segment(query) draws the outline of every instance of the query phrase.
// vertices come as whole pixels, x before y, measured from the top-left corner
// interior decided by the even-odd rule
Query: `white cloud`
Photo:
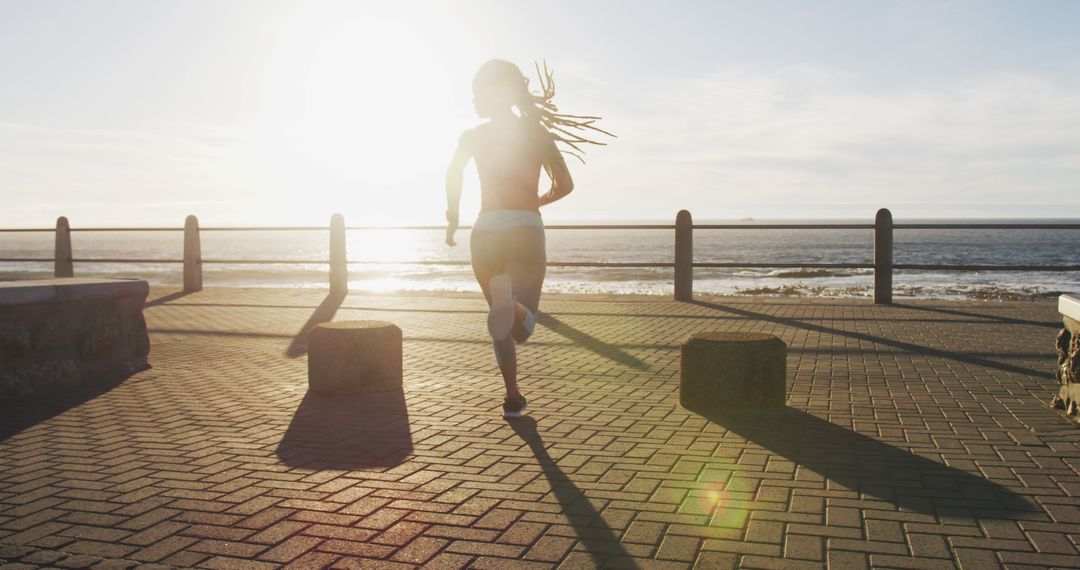
[[[60,215],[80,217],[90,223],[158,224],[182,215],[191,207],[225,203],[225,196],[220,190],[235,184],[221,166],[233,151],[236,141],[226,130],[176,127],[151,131],[73,129],[0,122],[0,183],[5,205],[0,212],[0,224],[6,227],[51,225],[51,220]]]
[[[634,94],[630,101],[610,100],[606,123],[621,137],[581,174],[593,186],[618,185],[622,195],[665,216],[674,203],[709,216],[789,216],[868,215],[878,206],[903,205],[893,210],[901,215],[965,215],[964,205],[1002,204],[999,215],[1032,215],[1038,208],[1017,212],[1008,205],[1028,203],[1045,206],[1039,211],[1060,214],[1061,209],[1044,207],[1050,204],[1080,206],[1080,88],[1029,75],[999,74],[936,89],[877,92],[858,86],[858,78],[807,66],[770,73],[737,68],[666,82],[622,86],[625,92]],[[598,212],[604,210],[599,196],[588,207]]]
[[[687,207],[699,218],[772,217],[869,217],[877,207],[890,207],[896,216],[1077,216],[1080,196],[1080,84],[1033,75],[999,73],[935,88],[889,90],[868,88],[858,77],[818,67],[796,67],[772,72],[738,67],[687,77],[614,81],[585,62],[561,68],[559,103],[568,112],[598,112],[619,138],[589,154],[587,166],[573,168],[579,191],[546,213],[549,220],[593,218],[666,218]],[[269,120],[252,129],[162,124],[146,130],[78,130],[0,122],[0,188],[6,205],[0,212],[0,226],[49,225],[54,215],[79,215],[95,223],[172,224],[196,209],[222,223],[312,223],[338,210],[361,222],[441,222],[441,172],[453,148],[447,125],[462,121],[456,114],[434,131],[430,121],[416,121],[399,131],[327,124],[318,132],[342,131],[317,154],[292,125]],[[378,156],[357,151],[367,145],[379,146]],[[416,168],[402,169],[406,157]]]

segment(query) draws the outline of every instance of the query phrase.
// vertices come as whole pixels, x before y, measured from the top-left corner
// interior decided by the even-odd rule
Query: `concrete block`
[[[680,403],[689,410],[704,413],[784,407],[786,400],[786,344],[774,335],[761,333],[712,331],[693,334],[683,342],[681,349]]]
[[[363,320],[359,321],[341,321],[319,324],[310,331],[308,339],[308,364],[309,390],[339,393],[370,393],[396,391],[401,390],[403,374],[402,331],[396,325],[384,321]]]

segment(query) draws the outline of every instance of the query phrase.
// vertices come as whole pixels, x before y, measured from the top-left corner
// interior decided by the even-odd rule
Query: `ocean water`
[[[468,261],[468,230],[459,231],[456,248],[444,245],[442,231],[354,230],[348,233],[348,259],[365,262],[350,265],[350,289],[361,291],[479,291],[468,265],[410,265],[401,261]],[[894,235],[895,263],[926,264],[977,264],[1080,265],[1080,230],[940,229],[897,229]],[[295,264],[205,264],[205,286],[327,287],[327,266],[302,262],[328,258],[328,231],[202,232],[203,259],[282,259],[302,261]],[[701,230],[694,231],[694,259],[699,262],[788,263],[870,263],[872,259],[872,229],[809,230],[773,229]],[[894,293],[897,297],[1002,299],[1048,297],[1061,292],[1080,293],[1080,272],[902,271],[894,274]],[[781,269],[695,268],[694,288],[696,293],[863,297],[872,295],[872,275],[870,269]],[[552,230],[546,232],[549,262],[672,262],[674,246],[674,230]],[[672,294],[672,268],[574,268],[548,268],[546,292]],[[74,232],[73,247],[76,258],[124,258],[181,259],[182,232]],[[152,284],[177,285],[183,280],[179,263],[76,263],[76,276],[142,277]],[[0,257],[52,257],[52,233],[0,233]],[[0,262],[0,279],[20,279],[51,276],[52,263]],[[1016,222],[1073,223],[1077,220],[1012,220]],[[973,220],[935,220],[939,222],[977,222]],[[830,220],[808,220],[801,223],[826,223]],[[696,223],[734,223],[719,220]]]

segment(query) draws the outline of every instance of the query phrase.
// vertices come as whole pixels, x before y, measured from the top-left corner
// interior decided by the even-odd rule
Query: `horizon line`
[[[741,218],[701,218],[693,220],[695,225],[727,224],[750,226],[777,223],[845,222],[873,225],[874,217],[787,217],[761,218],[745,217]],[[983,222],[994,223],[1007,220],[1020,222],[1055,223],[1066,225],[1080,223],[1080,217],[1043,217],[989,216],[972,217],[936,216],[924,217],[893,218],[894,224],[933,222]],[[635,226],[674,226],[674,220],[670,218],[562,218],[554,220],[546,220],[547,226],[590,225]],[[221,223],[199,227],[205,231],[242,231],[246,230],[263,231],[278,229],[283,231],[322,230],[328,229],[330,225],[315,225],[309,224],[287,225],[279,224],[249,225]],[[89,224],[85,226],[70,225],[70,231],[115,231],[126,232],[149,231],[184,231],[184,225],[147,225],[113,226]],[[446,224],[369,224],[345,225],[345,230],[385,229],[414,230],[432,230],[446,227]],[[56,227],[34,226],[2,226],[0,233],[26,233],[55,231]],[[472,224],[461,224],[459,229],[469,229]]]

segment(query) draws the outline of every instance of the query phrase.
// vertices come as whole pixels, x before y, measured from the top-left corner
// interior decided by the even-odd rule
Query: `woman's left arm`
[[[575,187],[570,173],[562,154],[558,149],[553,139],[546,137],[544,148],[544,159],[543,166],[552,182],[551,189],[540,197],[538,205],[543,206],[554,202],[568,195]]]

